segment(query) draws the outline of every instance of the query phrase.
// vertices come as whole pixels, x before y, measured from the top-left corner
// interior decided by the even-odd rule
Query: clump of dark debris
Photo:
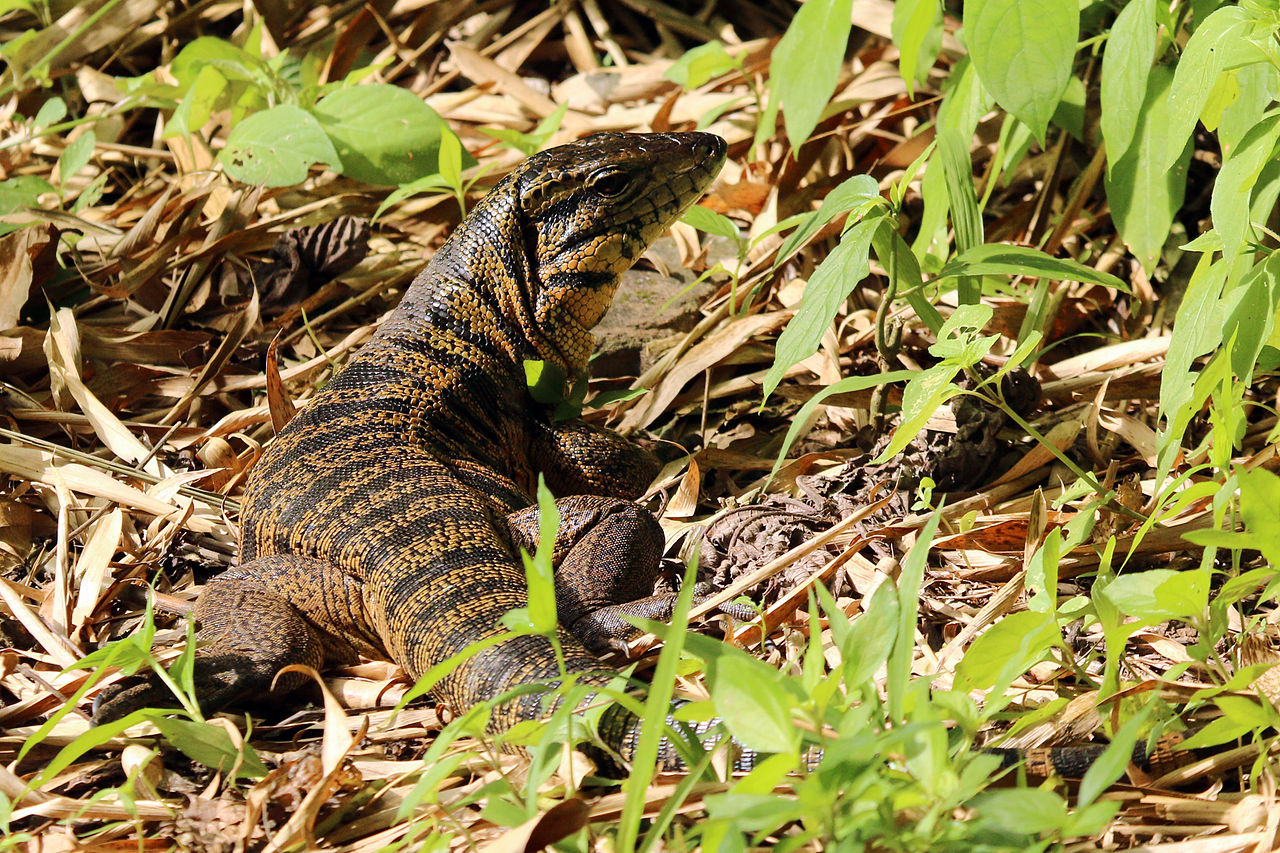
[[[795,478],[797,495],[767,494],[758,504],[732,508],[717,515],[703,530],[700,576],[720,589],[784,554],[825,529],[891,491],[891,498],[859,524],[855,533],[867,534],[909,514],[919,485],[927,478],[934,482],[934,492],[952,494],[975,491],[1008,470],[1023,453],[1007,433],[1012,422],[1001,409],[975,394],[964,394],[953,402],[956,431],[925,431],[900,454],[885,463],[871,463],[889,442],[896,417],[879,430],[868,427],[849,437],[847,444],[865,451],[834,470]],[[745,594],[765,607],[788,593],[840,553],[840,547],[833,543],[808,553]],[[1006,404],[1022,417],[1030,415],[1040,403],[1040,386],[1036,379],[1022,369],[1014,369],[1001,378],[1000,390]],[[867,545],[877,557],[887,556],[889,545],[873,538]],[[837,596],[847,593],[843,574],[833,579],[831,592]],[[960,386],[970,391],[977,383],[967,378]]]

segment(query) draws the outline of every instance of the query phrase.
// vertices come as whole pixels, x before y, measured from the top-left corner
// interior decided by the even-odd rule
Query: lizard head
[[[698,132],[636,134],[603,132],[532,156],[515,173],[525,245],[532,273],[533,318],[546,338],[557,342],[567,367],[583,368],[594,344],[589,331],[604,315],[618,287],[619,276],[645,252],[650,244],[700,197],[722,166],[728,146],[716,135]]]

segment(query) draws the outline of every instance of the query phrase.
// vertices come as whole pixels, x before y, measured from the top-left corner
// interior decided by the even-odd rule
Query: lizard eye
[[[588,184],[591,190],[606,198],[614,198],[621,195],[627,188],[630,182],[625,172],[615,169],[597,171],[591,178]]]

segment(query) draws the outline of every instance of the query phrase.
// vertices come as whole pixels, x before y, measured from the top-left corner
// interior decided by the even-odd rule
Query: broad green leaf
[[[725,237],[736,242],[741,241],[741,235],[737,226],[728,218],[701,205],[692,205],[682,217],[681,221],[700,231],[713,235]]]
[[[663,77],[676,83],[686,89],[693,89],[703,85],[711,79],[738,67],[738,62],[726,52],[722,42],[712,41],[691,49],[665,71]]]
[[[847,46],[852,24],[852,0],[809,0],[798,11],[774,50],[771,68],[771,87],[781,103],[787,135],[793,151],[799,149],[811,134],[835,89]]]
[[[914,84],[924,81],[940,50],[943,28],[942,6],[937,0],[899,0],[894,5],[891,33],[894,44],[899,48],[899,71],[908,88],[908,94],[914,98]]]
[[[845,642],[840,645],[842,659],[845,667],[844,677],[851,690],[867,684],[892,652],[898,615],[898,597],[891,584],[884,583],[877,587],[863,611],[851,625]]]
[[[1261,263],[1254,266],[1239,285],[1226,293],[1221,306],[1225,313],[1223,331],[1223,340],[1234,341],[1230,354],[1233,373],[1246,382],[1250,381],[1262,346],[1271,334],[1280,288],[1280,250]]]
[[[1199,616],[1208,604],[1209,574],[1203,569],[1181,571],[1156,569],[1144,572],[1122,575],[1113,579],[1100,590],[1095,586],[1094,594],[1103,596],[1122,613],[1148,623]]]
[[[1149,89],[1141,107],[1133,143],[1124,156],[1113,162],[1103,181],[1118,232],[1148,274],[1154,269],[1159,260],[1174,217],[1183,202],[1192,147],[1189,140],[1172,166],[1165,161],[1166,141],[1171,132],[1170,91],[1173,74],[1166,66],[1157,66],[1150,71]]]
[[[1280,567],[1280,516],[1275,511],[1280,505],[1280,477],[1264,468],[1256,468],[1251,470],[1241,470],[1237,474],[1240,491],[1240,509],[1246,528],[1263,542],[1262,551],[1273,567]]]
[[[808,282],[797,312],[787,324],[777,341],[775,358],[763,381],[762,400],[766,400],[791,366],[816,352],[823,335],[830,326],[844,301],[856,285],[869,274],[869,250],[872,237],[880,223],[880,217],[876,217],[858,223],[845,234],[835,249],[815,270]]]
[[[980,822],[1019,837],[1034,836],[1040,833],[1051,833],[1060,829],[1069,819],[1068,807],[1062,797],[1052,791],[1041,788],[988,789],[974,797],[969,804],[975,811]]]
[[[32,122],[33,128],[42,129],[61,121],[67,114],[67,107],[62,98],[55,96],[43,102]]]
[[[190,88],[204,68],[215,67],[227,78],[247,82],[259,82],[260,60],[241,48],[222,39],[207,36],[196,39],[184,46],[170,64],[170,71],[183,89]]]
[[[202,67],[180,101],[163,130],[161,138],[166,139],[177,136],[185,136],[203,127],[219,104],[227,95],[227,79],[215,66],[209,65]]]
[[[804,214],[800,225],[786,237],[777,253],[773,267],[774,271],[808,242],[823,226],[842,213],[852,213],[869,210],[880,198],[877,181],[869,175],[861,174],[848,178],[827,195],[817,210]]]
[[[1170,118],[1166,133],[1165,157],[1158,164],[1168,169],[1178,161],[1207,103],[1221,73],[1226,66],[1225,45],[1234,39],[1242,39],[1249,29],[1249,15],[1241,6],[1229,5],[1216,9],[1193,32],[1176,66],[1168,106]]]
[[[96,141],[96,136],[92,128],[88,128],[67,146],[58,160],[60,181],[64,183],[87,165],[92,155]]]
[[[155,714],[148,718],[161,732],[169,743],[189,758],[217,771],[228,773],[238,764],[236,771],[237,778],[259,778],[267,774],[267,769],[253,748],[245,741],[239,748],[233,743],[228,733],[222,726],[204,722],[196,722]]]
[[[1006,685],[1045,657],[1046,653],[1061,641],[1052,613],[1029,611],[1011,613],[975,639],[956,668],[955,681],[956,689],[964,691],[995,689],[1000,692],[1002,685]]]
[[[799,733],[791,721],[787,694],[780,683],[781,675],[767,665],[744,654],[727,654],[720,657],[710,669],[708,679],[714,707],[735,739],[749,748],[768,753],[794,753],[799,746]]]
[[[21,208],[29,208],[41,207],[38,198],[41,194],[54,192],[53,186],[45,179],[35,175],[18,175],[0,182],[0,215],[5,215]]]
[[[314,116],[298,107],[286,103],[271,109],[251,115],[234,127],[218,159],[232,178],[248,184],[261,184],[274,187],[296,185],[305,179],[312,164],[320,162],[340,171],[342,164],[334,147]]]
[[[1253,237],[1251,199],[1254,188],[1265,166],[1272,161],[1277,142],[1280,138],[1280,113],[1273,113],[1250,130],[1240,141],[1232,155],[1225,160],[1215,181],[1210,206],[1214,229],[1222,237],[1224,257],[1235,257]]]
[[[992,243],[980,245],[959,254],[942,269],[938,278],[966,275],[1017,275],[1045,277],[1055,280],[1067,280],[1099,284],[1128,292],[1128,286],[1116,277],[1068,259],[1057,258],[1028,247]]]
[[[1069,80],[1067,85],[1051,120],[1054,125],[1068,131],[1076,140],[1084,142],[1084,129],[1086,102],[1086,94],[1083,82],[1078,76],[1072,76]]]
[[[1236,78],[1239,94],[1236,100],[1224,110],[1218,129],[1218,137],[1224,158],[1232,157],[1239,142],[1261,120],[1272,99],[1272,83],[1275,72],[1269,65],[1253,64],[1228,72]]]
[[[332,140],[341,161],[343,175],[376,185],[401,185],[425,178],[440,171],[438,160],[442,135],[452,133],[438,114],[418,97],[405,89],[387,84],[370,84],[340,89],[322,98],[315,106],[315,114],[324,130]],[[475,161],[463,151],[462,168],[473,166]]]
[[[1079,5],[1077,0],[1043,0],[1031,4],[1021,0],[964,0],[964,37],[981,80],[1000,105],[1028,125],[1040,141],[1044,141],[1047,126],[1069,81],[1079,29]]]
[[[462,147],[459,139],[453,133],[444,133],[439,138],[437,165],[440,176],[455,190],[461,192],[462,188],[461,176],[463,167]]]
[[[1137,128],[1141,109],[1148,90],[1148,77],[1154,59],[1157,39],[1157,26],[1155,18],[1155,0],[1131,0],[1123,8],[1112,26],[1103,57],[1101,71],[1101,104],[1100,123],[1107,150],[1108,171],[1112,169],[1127,151]]]
[[[960,367],[944,360],[926,370],[918,371],[902,391],[902,416],[887,447],[873,461],[873,465],[883,465],[911,442],[942,404],[962,392],[951,383]]]
[[[1222,328],[1220,324],[1204,322],[1205,318],[1213,316],[1230,266],[1224,259],[1214,262],[1211,255],[1204,254],[1192,274],[1178,310],[1161,380],[1159,411],[1166,424],[1166,431],[1162,437],[1162,442],[1179,441],[1183,430],[1193,413],[1187,405],[1192,396],[1191,367],[1195,360],[1220,346],[1222,339]]]

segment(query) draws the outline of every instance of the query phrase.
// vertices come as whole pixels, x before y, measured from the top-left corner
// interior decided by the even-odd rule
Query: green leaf
[[[1176,162],[1170,167],[1165,161],[1166,146],[1172,120],[1169,105],[1173,72],[1162,65],[1150,71],[1148,91],[1139,111],[1134,142],[1123,157],[1114,161],[1104,179],[1107,196],[1118,231],[1134,255],[1149,274],[1158,263],[1174,217],[1183,202],[1192,147],[1188,140]]]
[[[965,692],[995,688],[996,692],[1044,658],[1049,651],[1059,643],[1060,636],[1052,613],[1029,611],[1011,613],[975,639],[956,668],[955,689]]]
[[[1118,576],[1099,590],[1095,586],[1095,596],[1100,595],[1124,614],[1148,623],[1199,616],[1208,605],[1208,572],[1202,569],[1181,571],[1157,569],[1139,573]]]
[[[905,711],[911,685],[911,664],[915,648],[915,636],[925,570],[931,545],[942,517],[940,510],[930,514],[902,563],[895,592],[898,600],[898,615],[893,646],[886,665],[887,676],[885,682],[891,720],[900,725],[905,721]],[[918,682],[916,686],[925,686]]]
[[[810,136],[835,89],[851,30],[852,0],[809,0],[798,11],[774,50],[771,69],[772,90],[781,103],[787,135],[793,151],[798,149]]]
[[[850,177],[829,193],[817,210],[804,214],[800,224],[783,242],[776,255],[773,270],[777,268],[805,245],[822,228],[833,219],[843,213],[866,212],[881,199],[877,182],[869,175],[862,174]]]
[[[1228,5],[1213,11],[1192,34],[1177,64],[1169,97],[1170,122],[1167,130],[1165,155],[1160,165],[1168,169],[1178,160],[1195,127],[1226,64],[1226,46],[1232,39],[1241,39],[1247,31],[1249,23],[1248,13],[1240,6]]]
[[[1179,442],[1183,430],[1194,413],[1188,404],[1194,392],[1188,374],[1195,360],[1219,347],[1222,341],[1222,324],[1203,322],[1204,318],[1213,316],[1230,266],[1226,260],[1214,261],[1208,253],[1201,258],[1191,276],[1177,313],[1160,385],[1159,412],[1167,424],[1161,443]]]
[[[691,49],[665,71],[663,77],[676,83],[686,89],[693,89],[701,86],[713,78],[739,67],[738,61],[728,54],[721,42],[715,40]]]
[[[851,625],[846,641],[840,644],[841,656],[845,666],[844,677],[850,688],[867,684],[892,653],[896,633],[895,629],[899,616],[898,596],[891,584],[884,583],[877,587],[863,611]]]
[[[1233,373],[1246,382],[1250,381],[1261,348],[1271,334],[1278,300],[1280,293],[1280,251],[1253,267],[1238,286],[1227,291],[1221,305],[1225,315],[1222,333],[1224,340],[1231,341],[1234,337],[1234,345],[1229,349]]]
[[[950,382],[959,370],[957,365],[944,362],[914,374],[903,391],[902,417],[889,444],[872,464],[882,464],[902,450],[909,442],[915,438],[928,420],[944,402],[963,392]]]
[[[340,155],[343,175],[376,185],[397,185],[409,183],[440,172],[439,155],[442,135],[452,133],[438,114],[418,97],[405,89],[387,84],[371,84],[340,89],[321,99],[315,106],[314,113]],[[463,152],[462,169],[475,164],[473,158]]]
[[[1099,271],[1073,260],[1057,258],[1028,247],[992,243],[980,245],[959,254],[944,266],[938,278],[968,275],[1018,275],[1044,277],[1056,280],[1067,280],[1098,284],[1128,292],[1129,288],[1125,283],[1111,274]]]
[[[53,186],[45,179],[35,175],[18,175],[0,182],[0,216],[22,208],[37,208],[41,206],[38,199],[41,194],[55,192]]]
[[[67,146],[59,158],[59,180],[64,183],[87,165],[92,155],[96,141],[96,136],[92,128],[88,128]]]
[[[1225,160],[1215,181],[1210,206],[1214,229],[1222,237],[1224,257],[1232,258],[1241,252],[1253,235],[1250,200],[1263,169],[1272,161],[1277,142],[1280,138],[1280,114],[1273,113],[1247,132],[1237,145],[1232,155]]]
[[[526,133],[507,128],[492,128],[480,127],[480,131],[529,156],[540,150],[560,127],[568,108],[568,102],[561,104],[556,110],[542,120],[532,132]]]
[[[67,108],[65,102],[59,97],[55,96],[45,100],[37,112],[32,122],[32,128],[37,129],[46,128],[62,120],[67,114]]]
[[[908,88],[908,94],[914,99],[914,87],[917,82],[924,82],[940,50],[943,28],[942,8],[938,0],[899,0],[894,5],[891,33],[894,44],[900,49],[899,71]]]
[[[387,195],[375,211],[372,221],[376,221],[387,209],[413,196],[433,190],[450,190],[449,184],[441,174],[433,174],[401,186]]]
[[[777,342],[774,361],[763,380],[762,399],[766,400],[791,366],[816,352],[823,335],[830,326],[844,301],[856,285],[869,274],[869,250],[872,237],[880,223],[880,216],[858,223],[846,233],[834,250],[815,270],[806,286],[798,310],[783,330]]]
[[[1112,169],[1128,149],[1138,125],[1140,110],[1148,91],[1148,77],[1154,60],[1157,38],[1157,26],[1155,18],[1155,0],[1131,0],[1123,8],[1112,26],[1103,57],[1101,71],[1101,106],[1100,123],[1107,150],[1108,170]]]
[[[166,139],[177,136],[185,136],[203,127],[219,104],[228,95],[228,80],[217,68],[210,65],[202,67],[180,101],[169,120],[165,125],[161,138]]]
[[[1079,5],[1077,0],[1042,0],[1032,3],[1021,0],[964,0],[964,37],[981,80],[999,104],[1030,127],[1042,144],[1048,125],[1069,82],[1079,29]]]
[[[342,164],[334,147],[314,116],[296,106],[285,104],[247,117],[232,130],[218,159],[232,178],[245,183],[275,187],[296,185],[306,179],[311,164],[323,163],[341,171]]]
[[[1260,467],[1250,470],[1240,470],[1237,474],[1240,492],[1240,511],[1247,529],[1264,543],[1262,549],[1264,555],[1273,567],[1280,567],[1280,516],[1275,511],[1280,505],[1280,476]]]
[[[523,363],[526,385],[534,400],[544,405],[552,406],[564,401],[569,384],[568,375],[565,369],[553,363],[542,360],[526,359]]]
[[[808,400],[795,415],[785,437],[769,476],[770,481],[784,463],[787,454],[807,422],[813,411],[828,397],[835,394],[851,393],[873,387],[898,381],[906,381],[917,375],[917,371],[899,370],[867,376],[852,376],[841,380],[821,390]]]
[[[928,299],[921,286],[923,279],[920,267],[915,255],[895,228],[895,223],[885,218],[872,241],[872,247],[878,261],[897,285],[898,292],[905,294],[906,300],[926,327],[936,334],[945,321]]]
[[[462,150],[461,142],[452,132],[442,134],[439,140],[438,157],[438,173],[456,193],[463,190],[461,178],[462,168]]]
[[[969,139],[961,137],[955,130],[944,130],[939,132],[937,139],[938,151],[944,171],[949,198],[949,205],[956,236],[957,250],[962,253],[981,245],[983,241],[983,225],[973,181],[973,169],[969,149]]]
[[[1098,759],[1087,770],[1080,784],[1077,803],[1082,807],[1092,803],[1104,791],[1124,775],[1130,762],[1139,736],[1154,706],[1150,702],[1138,713],[1125,722]]]
[[[1051,121],[1056,126],[1067,130],[1076,140],[1084,142],[1084,129],[1086,102],[1086,94],[1083,82],[1078,76],[1072,76],[1059,102]]]
[[[217,68],[224,77],[245,82],[262,82],[260,60],[241,48],[222,39],[206,36],[198,38],[184,46],[170,65],[170,71],[181,88],[188,89],[194,84],[199,74],[206,68]]]
[[[781,676],[771,667],[742,653],[722,655],[709,670],[708,676],[710,691],[715,709],[733,736],[746,747],[763,752],[792,754],[798,749],[799,733],[791,721],[787,694],[779,683]]]
[[[695,204],[687,210],[680,220],[698,230],[713,235],[725,237],[732,240],[736,243],[742,239],[739,229],[730,219],[703,206]]]
[[[531,558],[528,553],[521,550],[528,588],[528,618],[535,632],[549,636],[556,631],[557,615],[554,581],[553,557],[560,518],[556,502],[540,473],[536,490],[539,510],[539,539],[535,555]]]
[[[246,741],[238,749],[224,728],[213,723],[189,721],[151,713],[148,718],[172,745],[189,758],[217,771],[229,773],[236,764],[236,778],[259,778],[266,775],[268,771],[254,749]]]
[[[1040,788],[1019,788],[983,791],[969,802],[982,824],[997,827],[1002,831],[1022,837],[1055,832],[1069,820],[1067,804],[1057,793]]]
[[[1232,157],[1238,144],[1248,131],[1263,119],[1264,114],[1271,101],[1272,76],[1274,72],[1269,65],[1253,64],[1228,72],[1234,75],[1239,91],[1237,99],[1224,110],[1218,129],[1218,137],[1224,158]]]

